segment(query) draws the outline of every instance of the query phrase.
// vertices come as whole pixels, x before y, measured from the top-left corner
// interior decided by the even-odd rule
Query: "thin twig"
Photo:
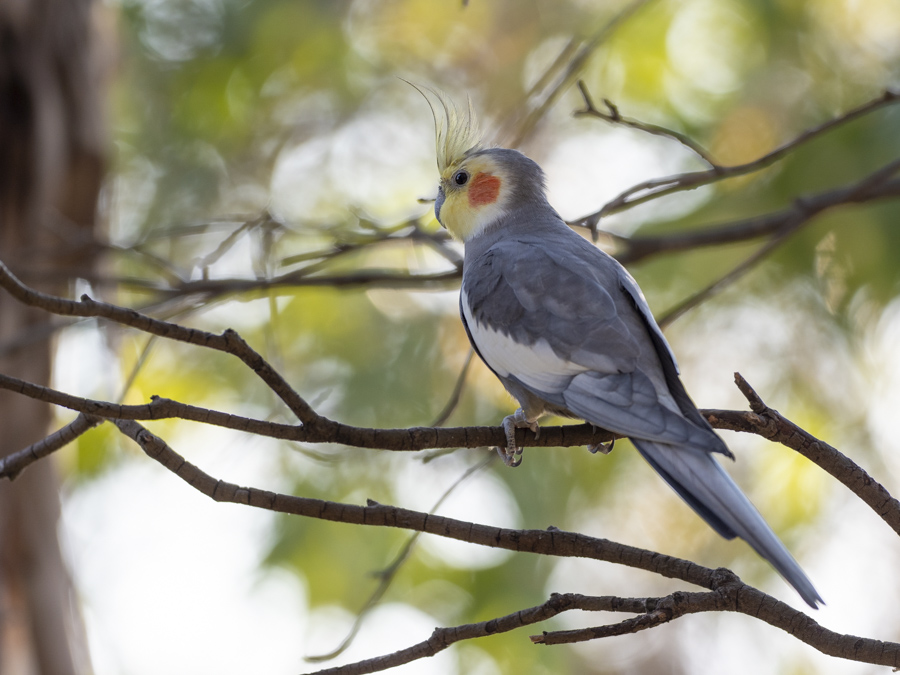
[[[685,134],[656,125],[625,117],[620,114],[618,109],[609,99],[602,99],[609,112],[605,113],[596,108],[588,91],[583,81],[579,80],[577,86],[584,100],[585,108],[574,112],[575,117],[589,116],[601,119],[611,123],[633,128],[650,134],[673,139],[687,148],[712,167],[716,168],[717,164],[707,150],[698,143]]]
[[[458,377],[450,398],[445,406],[434,421],[429,425],[433,427],[441,427],[449,418],[455,410],[460,400],[465,383],[474,355],[474,351],[470,346],[466,359]]]
[[[344,652],[352,643],[359,631],[366,616],[381,600],[395,578],[400,569],[411,554],[414,547],[422,533],[415,531],[408,539],[392,562],[386,567],[375,574],[380,582],[359,611],[348,634],[337,648],[325,654],[304,657],[307,662],[322,662],[335,658]],[[431,508],[428,515],[435,515],[439,508],[455,489],[461,485],[473,475],[486,467],[498,457],[495,453],[491,453],[478,463],[470,467],[452,484],[445,491]]]
[[[196,267],[205,270],[210,266],[214,264],[233,248],[243,234],[258,224],[265,215],[258,219],[251,221],[246,221],[236,228],[225,237],[214,250],[196,261]]]
[[[658,325],[663,329],[692,309],[696,307],[706,300],[717,294],[748,272],[767,257],[785,241],[790,233],[796,230],[791,229],[773,237],[727,273],[712,283],[690,296],[668,311],[658,319]]]
[[[554,104],[562,93],[572,85],[590,58],[599,47],[606,42],[615,31],[650,0],[634,0],[622,10],[595,32],[593,36],[585,42],[571,60],[563,72],[538,105],[527,114],[511,137],[508,146],[517,148],[531,132],[538,122]],[[558,59],[548,71],[558,69],[559,65]]]
[[[659,325],[664,328],[701,303],[720,292],[752,269],[786,241],[788,237],[799,230],[821,212],[838,204],[826,202],[817,203],[810,200],[798,199],[792,208],[785,212],[782,225],[772,238],[739,264],[723,276],[678,304],[658,320]],[[887,184],[889,179],[900,169],[900,160],[895,160],[882,167],[854,185],[847,188],[844,195],[845,201],[839,203],[849,203],[858,199],[871,197],[873,191]],[[895,181],[899,189],[900,181]]]
[[[49,455],[67,445],[103,421],[103,418],[81,413],[73,421],[45,438],[5,457],[0,458],[0,478],[15,479],[21,471],[34,462]]]
[[[159,338],[153,335],[150,335],[140,352],[123,385],[119,395],[116,400],[119,404],[124,401],[127,395],[147,361],[155,343]]]

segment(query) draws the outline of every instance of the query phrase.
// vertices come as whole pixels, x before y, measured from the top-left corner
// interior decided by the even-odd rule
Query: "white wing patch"
[[[573,376],[590,370],[556,355],[547,340],[542,337],[531,345],[525,345],[517,342],[511,337],[477,322],[472,315],[466,294],[461,290],[461,305],[465,320],[478,350],[488,365],[501,377],[513,376],[530,388],[549,393],[556,393],[565,389]]]

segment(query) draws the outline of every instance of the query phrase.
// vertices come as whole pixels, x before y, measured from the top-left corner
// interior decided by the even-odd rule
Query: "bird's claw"
[[[529,420],[522,409],[518,408],[514,414],[506,416],[503,420],[501,425],[505,433],[507,443],[505,448],[497,446],[496,450],[507,466],[512,467],[516,467],[520,465],[522,461],[523,448],[518,447],[516,444],[515,433],[517,428],[525,428],[529,429],[534,433],[536,438],[539,438],[540,429],[536,420]]]
[[[522,458],[523,448],[514,447],[511,452],[509,448],[505,448],[498,446],[494,448],[508,467],[514,468],[518,466],[522,463]]]
[[[599,452],[605,455],[610,453],[613,449],[615,444],[615,438],[607,443],[589,444],[586,448],[593,454]]]

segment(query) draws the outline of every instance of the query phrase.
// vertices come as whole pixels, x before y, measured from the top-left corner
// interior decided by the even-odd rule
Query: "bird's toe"
[[[614,439],[607,443],[590,444],[586,447],[592,454],[601,453],[605,455],[610,453],[613,449],[615,444],[615,439]]]
[[[504,462],[506,466],[514,468],[520,465],[522,461],[523,449],[515,446],[505,447],[495,446],[494,449]]]

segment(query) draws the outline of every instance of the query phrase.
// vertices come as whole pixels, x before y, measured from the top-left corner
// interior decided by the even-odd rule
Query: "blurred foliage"
[[[535,102],[526,93],[571,39],[586,40],[623,8],[625,3],[543,0],[440,2],[429,0],[123,0],[120,6],[121,64],[112,107],[117,162],[105,199],[113,242],[138,252],[111,260],[115,273],[165,288],[174,275],[182,280],[270,277],[291,268],[287,261],[420,215],[426,231],[438,228],[427,207],[415,201],[435,194],[430,117],[424,102],[398,76],[472,97],[490,132]],[[900,85],[900,5],[894,0],[654,0],[646,4],[590,56],[581,76],[596,99],[609,98],[626,115],[690,133],[724,164],[748,162],[817,124]],[[670,335],[691,383],[715,375],[721,400],[698,396],[701,406],[743,405],[720,377],[738,366],[708,347],[737,326],[741,308],[762,312],[738,340],[764,397],[813,433],[840,440],[854,433],[866,415],[863,406],[843,405],[828,389],[855,392],[866,385],[820,363],[840,357],[853,367],[855,346],[900,292],[900,205],[896,201],[836,210],[815,220],[736,286],[679,322]],[[179,321],[214,330],[232,326],[267,356],[321,413],[348,423],[369,426],[428,425],[444,406],[467,353],[453,292],[373,289],[282,288],[191,299],[124,287],[109,293],[118,303],[145,304]],[[625,442],[606,458],[575,450],[530,451],[516,472],[492,464],[495,484],[466,494],[469,517],[491,524],[497,499],[512,499],[515,525],[575,528],[596,521],[594,533],[720,565],[736,564],[750,581],[771,574],[745,548],[721,542],[644,468]],[[880,110],[809,144],[766,171],[646,205],[600,226],[628,233],[678,231],[778,210],[800,196],[850,183],[900,155],[900,106]],[[420,457],[334,448],[284,448],[258,462],[278,462],[294,494],[359,503],[365,498],[425,510],[481,453],[469,450],[421,464]],[[681,146],[569,114],[582,106],[577,91],[568,91],[522,146],[554,176],[571,166],[566,181],[598,208],[619,191],[596,172],[638,171],[642,179],[699,166]],[[523,555],[505,556],[482,568],[450,564],[423,544],[400,570],[386,599],[415,604],[444,624],[470,622],[504,614],[544,600],[556,562]],[[267,560],[306,578],[314,607],[337,604],[356,612],[375,585],[370,575],[394,556],[409,534],[282,517]],[[145,362],[125,400],[137,403],[154,394],[248,415],[287,421],[282,405],[236,360],[160,341]],[[743,454],[735,469],[772,523],[791,541],[814,523],[830,487],[805,463],[777,449]],[[662,310],[726,273],[757,245],[741,244],[653,258],[633,270],[655,310]],[[524,649],[519,631],[481,642],[502,672],[612,672],[578,650]],[[428,248],[405,241],[347,253],[328,269],[342,272],[372,267],[425,272],[450,268]],[[485,368],[476,362],[450,425],[496,424],[514,406]],[[81,438],[72,472],[94,476],[112,456],[108,426]],[[121,339],[122,369],[127,373],[140,349]],[[562,154],[567,140],[584,138],[583,149]],[[857,433],[855,451],[872,452]],[[417,480],[433,487],[424,498]],[[608,146],[623,154],[594,154]]]

